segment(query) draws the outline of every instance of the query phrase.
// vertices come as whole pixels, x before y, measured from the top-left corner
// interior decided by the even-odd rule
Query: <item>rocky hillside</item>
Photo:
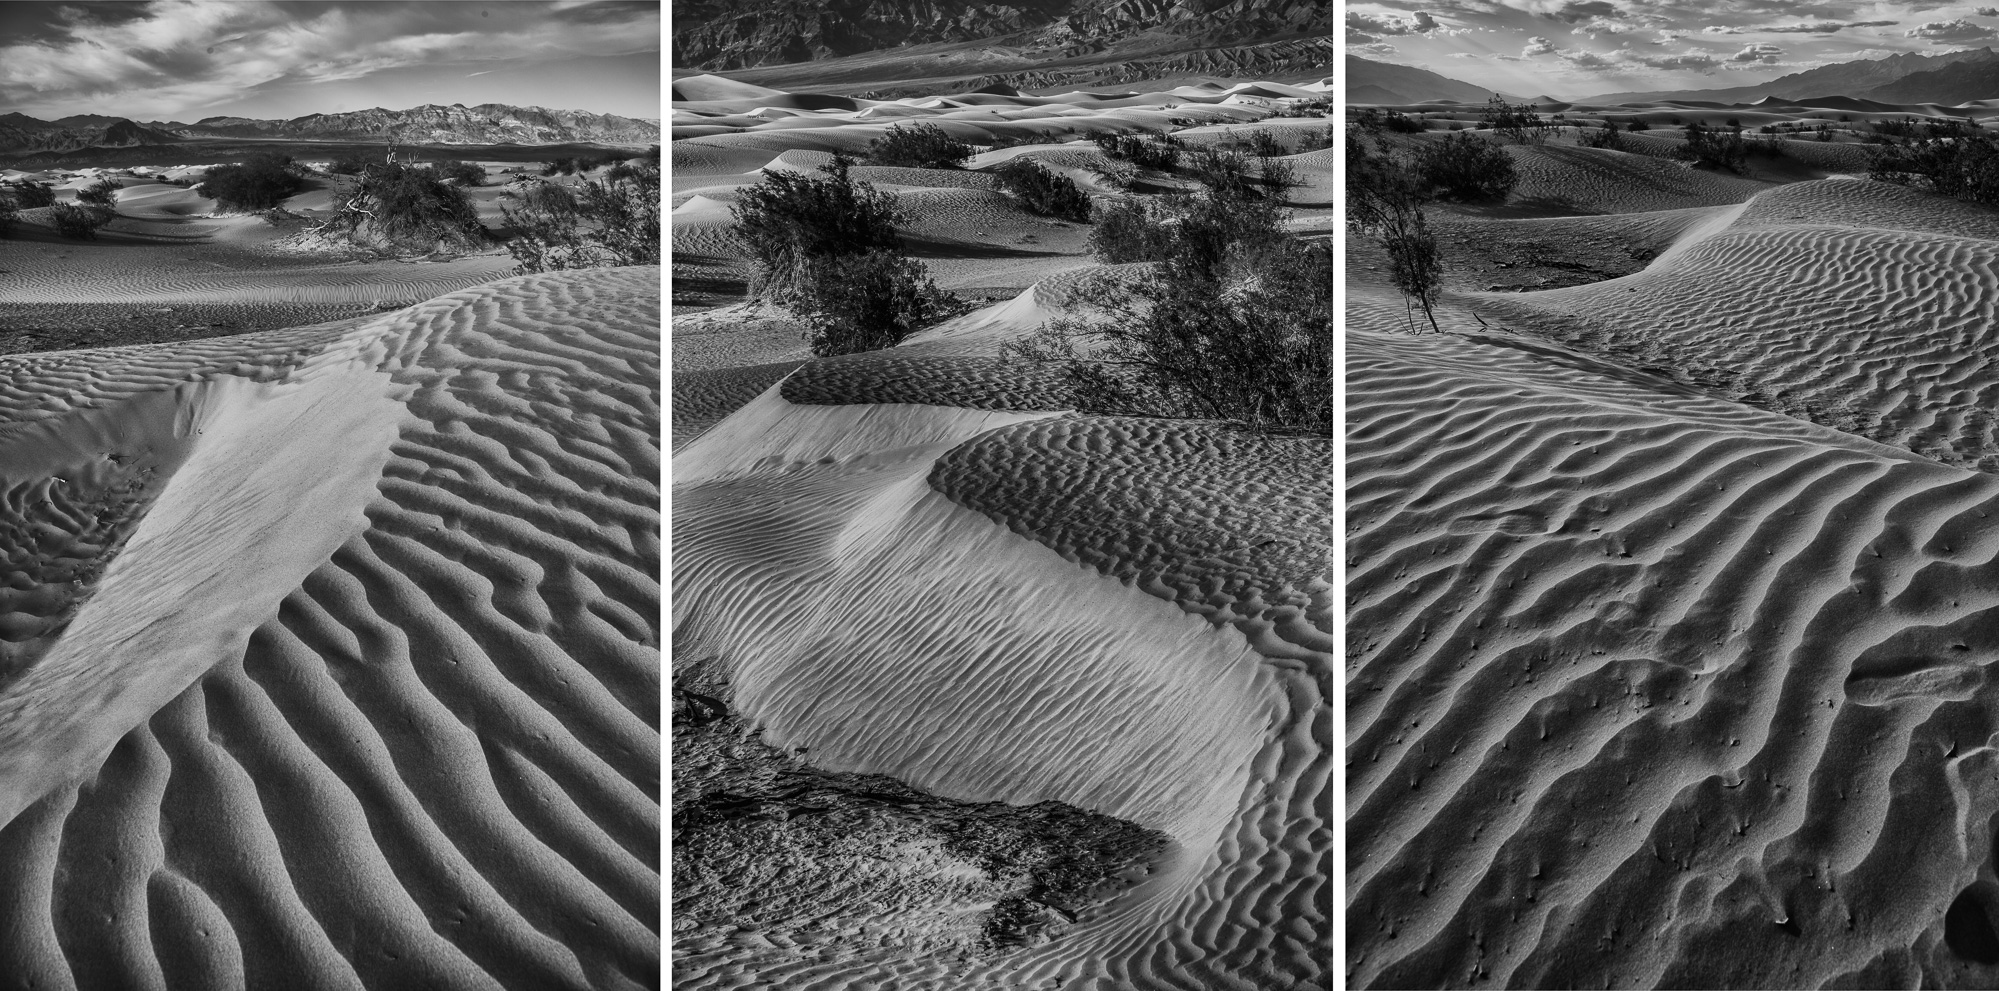
[[[1031,60],[1072,58],[1101,53],[1162,54],[1238,46],[1261,47],[1272,42],[1332,36],[1338,23],[1332,0],[994,0],[982,3],[965,0],[675,0],[674,67],[718,71],[836,59],[909,46],[976,43],[1007,49],[1005,55]]]

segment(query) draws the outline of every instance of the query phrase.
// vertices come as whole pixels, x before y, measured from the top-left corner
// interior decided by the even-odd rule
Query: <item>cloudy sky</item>
[[[212,116],[286,119],[311,113],[438,104],[507,103],[651,118],[660,117],[660,7],[658,3],[501,0],[490,2],[259,2],[252,0],[163,0],[122,3],[42,3],[0,1],[0,113],[15,111],[48,120],[79,113],[186,122]]]
[[[1440,3],[1394,0],[1354,0],[1345,15],[1348,53],[1425,68],[1453,78],[1523,96],[1551,95],[1568,99],[1617,91],[1720,88],[1751,85],[1820,65],[1911,52],[1935,54],[1999,43],[1999,0],[1978,3],[1790,2],[1703,0],[1446,0]]]

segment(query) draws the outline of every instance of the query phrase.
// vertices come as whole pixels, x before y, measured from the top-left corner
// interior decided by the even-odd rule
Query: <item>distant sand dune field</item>
[[[9,987],[326,988],[656,988],[659,963],[658,268],[637,268],[512,278],[364,320],[187,343],[0,357],[0,549],[20,576],[0,592],[0,847],[0,971]]]

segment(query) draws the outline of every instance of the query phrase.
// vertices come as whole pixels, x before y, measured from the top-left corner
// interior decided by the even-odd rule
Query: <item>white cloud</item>
[[[1906,37],[1924,39],[1935,45],[1952,44],[1994,38],[1994,29],[1961,19],[1950,21],[1928,22],[1904,33]]]
[[[1727,61],[1735,63],[1748,63],[1771,64],[1779,62],[1785,54],[1784,50],[1772,45],[1759,43],[1745,46],[1742,50],[1728,57]]]
[[[1548,38],[1537,36],[1528,39],[1528,43],[1521,53],[1523,57],[1530,57],[1554,53],[1560,50]]]

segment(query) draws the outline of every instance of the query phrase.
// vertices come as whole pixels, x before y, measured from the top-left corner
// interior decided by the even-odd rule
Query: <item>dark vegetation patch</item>
[[[304,169],[287,156],[276,154],[258,154],[239,164],[217,166],[208,170],[197,192],[204,196],[216,199],[223,210],[259,212],[279,206],[286,199],[305,190]]]
[[[867,156],[870,165],[943,169],[960,167],[978,152],[970,143],[953,138],[940,126],[926,121],[894,125],[885,134],[870,141]]]
[[[672,717],[674,763],[672,885],[676,953],[716,950],[747,937],[809,953],[827,949],[953,950],[985,956],[1058,938],[1081,913],[1145,876],[1169,840],[1160,832],[1051,801],[1029,806],[951,801],[930,795],[887,776],[828,772],[810,766],[797,754],[773,747],[733,709],[730,687],[699,661],[674,675]]]

